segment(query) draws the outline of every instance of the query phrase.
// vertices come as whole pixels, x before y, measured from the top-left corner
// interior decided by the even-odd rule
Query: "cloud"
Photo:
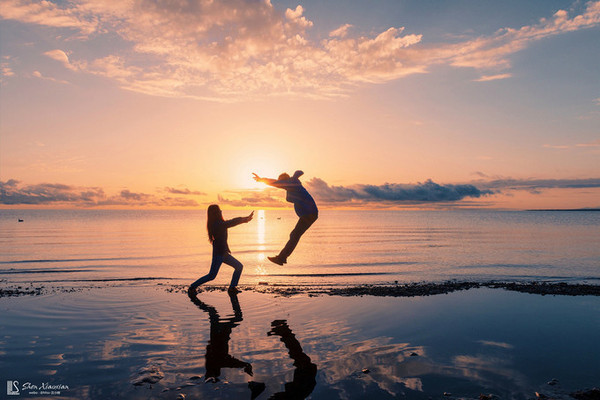
[[[237,207],[253,206],[260,207],[271,207],[276,208],[287,207],[289,204],[284,199],[279,190],[270,188],[265,188],[267,189],[259,191],[255,190],[229,191],[224,194],[226,195],[218,195],[218,203]]]
[[[350,24],[345,24],[330,32],[329,35],[331,37],[336,37],[343,38],[348,35],[348,30],[353,26]]]
[[[360,184],[345,186],[330,185],[320,178],[314,178],[304,184],[320,206],[366,206],[371,207],[416,206],[476,206],[481,204],[477,199],[511,191],[528,191],[536,195],[547,189],[577,189],[600,188],[600,178],[578,179],[522,179],[504,178],[492,179],[484,173],[477,172],[483,179],[464,184],[439,184],[429,180],[420,183],[410,184],[387,183],[382,185]],[[116,194],[109,195],[100,187],[82,187],[56,183],[47,183],[27,185],[13,178],[6,181],[0,181],[0,205],[20,205],[94,207],[115,206],[138,207],[195,207],[201,205],[190,196],[206,195],[202,192],[185,189],[174,189],[169,187],[160,190],[177,196],[138,192],[123,189]],[[218,195],[218,204],[236,207],[263,207],[286,208],[291,205],[285,201],[284,191],[272,188],[261,190],[248,190],[228,191]]]
[[[67,68],[71,70],[77,70],[77,67],[72,65],[69,60],[69,57],[64,51],[57,49],[49,51],[48,51],[43,54],[55,60],[60,62],[62,64]]]
[[[503,342],[488,341],[484,340],[479,340],[478,342],[485,346],[489,346],[501,348],[510,350],[514,348],[514,346],[510,344]]]
[[[116,45],[112,54],[93,59],[80,52],[56,49],[45,54],[63,63],[66,68],[115,80],[122,88],[151,95],[222,100],[238,100],[253,96],[276,95],[294,95],[328,97],[345,95],[357,85],[367,83],[380,83],[419,73],[426,73],[431,66],[439,64],[488,70],[478,81],[485,81],[508,78],[510,74],[497,71],[510,67],[510,56],[535,42],[551,36],[600,25],[600,1],[590,2],[582,14],[570,17],[566,11],[558,11],[550,18],[543,18],[536,24],[515,29],[502,29],[491,35],[463,40],[457,43],[422,44],[423,35],[416,33],[405,33],[404,27],[391,27],[382,32],[366,35],[350,34],[350,24],[343,24],[324,38],[311,38],[307,31],[315,24],[305,16],[303,6],[281,10],[273,6],[269,0],[219,0],[141,1],[81,0],[56,4],[48,1],[6,0],[0,10],[0,17],[19,21],[23,23],[59,29],[66,50],[74,40],[98,42],[105,37]]]
[[[117,195],[107,196],[102,188],[94,187],[79,187],[62,184],[52,184],[46,183],[31,185],[23,185],[17,180],[11,179],[5,182],[0,181],[0,204],[9,205],[37,205],[41,206],[64,205],[83,207],[114,206],[148,206],[171,207],[191,207],[199,205],[194,199],[176,197],[162,197],[152,194],[133,192],[127,189],[121,190]]]
[[[5,19],[10,19],[17,20],[24,23],[61,28],[70,28],[88,34],[97,30],[97,25],[95,19],[86,20],[86,13],[81,12],[78,5],[74,4],[62,8],[50,1],[45,0],[39,1],[3,0],[0,12],[0,16]]]
[[[494,193],[490,190],[481,190],[471,184],[459,185],[441,185],[429,180],[422,183],[412,184],[392,184],[376,185],[360,184],[347,187],[341,186],[331,186],[319,178],[314,178],[306,183],[306,185],[315,198],[322,202],[333,203],[360,202],[359,203],[381,202],[395,204],[451,203],[460,201],[466,198],[478,198]]]
[[[480,82],[485,82],[489,81],[507,79],[512,77],[512,74],[508,73],[503,73],[505,74],[487,75],[483,76],[475,80],[475,81]]]
[[[577,147],[600,147],[600,139],[585,143],[581,143],[574,145]]]
[[[591,148],[600,147],[600,139],[598,139],[590,142],[584,143],[579,143],[572,145],[556,145],[544,144],[543,147],[547,148],[558,149],[562,149],[583,148]]]
[[[559,149],[567,149],[571,148],[571,146],[565,145],[555,145],[545,144],[542,146],[546,148]]]
[[[462,67],[471,67],[481,69],[505,68],[510,66],[509,56],[525,48],[534,42],[556,35],[600,25],[600,1],[588,2],[583,14],[570,18],[565,10],[559,10],[550,18],[543,18],[539,20],[538,24],[522,27],[518,29],[506,28],[497,31],[494,35],[483,37],[449,46],[444,50],[455,53],[447,56],[451,65]]]
[[[59,80],[55,78],[44,76],[41,72],[37,71],[33,71],[31,75],[37,78],[59,83],[64,84],[69,84],[69,81]]]
[[[474,183],[479,187],[486,190],[490,190],[495,192],[503,190],[524,190],[536,193],[544,189],[572,189],[595,188],[600,188],[600,178],[576,179],[524,179],[502,178],[485,181],[478,181]]]
[[[206,193],[199,191],[191,191],[191,190],[187,188],[183,189],[178,189],[169,187],[165,187],[165,191],[172,194],[185,195],[206,195]]]

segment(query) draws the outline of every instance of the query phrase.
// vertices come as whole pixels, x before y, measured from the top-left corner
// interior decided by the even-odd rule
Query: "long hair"
[[[224,220],[222,214],[222,212],[219,206],[215,204],[213,204],[208,207],[207,212],[207,227],[209,242],[212,244],[215,239],[215,234],[214,230],[215,226],[215,222]]]

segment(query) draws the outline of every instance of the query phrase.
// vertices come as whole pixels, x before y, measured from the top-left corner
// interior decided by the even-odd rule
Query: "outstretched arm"
[[[276,180],[274,179],[261,177],[259,176],[255,173],[253,173],[253,179],[258,182],[267,183],[265,184],[272,185]]]
[[[279,179],[264,178],[257,175],[257,174],[253,173],[254,177],[253,178],[258,182],[262,182],[274,187],[286,190],[290,187],[293,186],[296,181],[295,177],[296,178],[302,175],[304,173],[301,171],[296,171],[293,177],[279,180]]]
[[[237,217],[230,220],[226,220],[225,223],[226,227],[229,228],[243,223],[247,223],[251,221],[253,218],[254,211],[252,211],[248,216],[244,217]]]

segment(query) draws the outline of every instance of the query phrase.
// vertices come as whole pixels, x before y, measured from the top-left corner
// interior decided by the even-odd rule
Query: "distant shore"
[[[600,208],[579,208],[575,209],[530,209],[525,211],[543,211],[562,212],[571,212],[590,211],[600,211]]]

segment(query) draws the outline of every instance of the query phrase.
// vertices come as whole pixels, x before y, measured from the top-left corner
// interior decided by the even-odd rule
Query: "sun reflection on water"
[[[258,251],[257,256],[257,260],[261,263],[265,261],[266,257],[264,251],[266,250],[265,241],[265,210],[257,210],[257,240],[259,253]],[[258,267],[256,272],[260,273],[259,270],[263,267]]]

